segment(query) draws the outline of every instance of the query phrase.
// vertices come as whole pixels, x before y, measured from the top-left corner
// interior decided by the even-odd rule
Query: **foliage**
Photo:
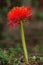
[[[21,63],[21,58],[23,54],[23,51],[21,45],[18,44],[17,46],[13,47],[13,46],[9,48],[3,48],[5,49],[1,48],[0,49],[0,64],[3,65],[1,64],[5,65],[9,64],[9,65],[13,64],[11,65],[16,65]],[[22,58],[22,62],[26,61],[25,60],[25,58]],[[40,58],[43,63],[43,57],[40,57]],[[9,62],[10,60],[10,64]],[[32,56],[32,58],[33,58],[33,57]]]
[[[40,46],[38,45],[37,44],[34,48],[34,52],[37,53],[40,51]]]
[[[5,65],[9,63],[10,60],[10,64],[11,63],[15,64],[18,63],[20,57],[22,52],[23,52],[22,49],[23,48],[19,46],[21,45],[17,45],[17,47],[15,46],[16,47],[11,47],[6,50],[7,49],[4,49],[0,48],[0,61]]]
[[[0,48],[0,62],[1,60],[0,64],[1,64],[5,65],[8,61],[8,55],[5,49],[3,52],[3,49]]]

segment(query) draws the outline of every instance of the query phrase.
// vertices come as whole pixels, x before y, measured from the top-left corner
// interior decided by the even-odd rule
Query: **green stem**
[[[21,20],[21,36],[23,48],[24,52],[24,57],[25,55],[26,62],[28,62],[28,55],[26,46],[25,39],[24,33],[23,24]]]

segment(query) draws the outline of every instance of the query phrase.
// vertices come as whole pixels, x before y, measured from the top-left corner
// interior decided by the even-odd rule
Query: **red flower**
[[[28,7],[13,7],[15,8],[11,9],[12,10],[8,12],[8,17],[9,23],[8,23],[10,27],[14,27],[15,25],[20,24],[21,20],[23,20],[25,18],[30,18],[30,17],[32,14],[32,8]]]

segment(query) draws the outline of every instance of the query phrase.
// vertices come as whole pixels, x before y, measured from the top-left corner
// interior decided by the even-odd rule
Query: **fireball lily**
[[[10,28],[17,26],[15,25],[20,25],[21,27],[21,36],[23,48],[24,52],[24,57],[25,55],[26,62],[28,62],[28,55],[26,46],[24,33],[23,24],[23,19],[27,18],[27,19],[31,18],[32,12],[32,8],[30,7],[15,7],[9,11],[8,14],[8,20],[9,20],[8,24]]]

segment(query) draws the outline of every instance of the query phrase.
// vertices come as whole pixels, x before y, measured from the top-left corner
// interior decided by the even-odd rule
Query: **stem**
[[[25,39],[24,33],[23,24],[21,20],[21,36],[22,42],[24,53],[25,58],[27,63],[28,63],[28,55],[26,46]]]

